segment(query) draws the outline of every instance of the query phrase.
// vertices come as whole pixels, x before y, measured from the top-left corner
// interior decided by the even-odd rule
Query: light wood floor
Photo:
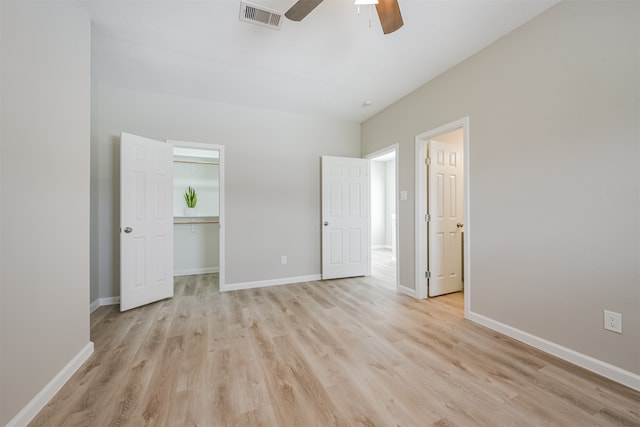
[[[392,257],[392,253],[391,249],[373,249],[371,254],[372,270],[372,278],[379,286],[394,290],[396,289],[396,262]]]
[[[102,307],[91,315],[91,338],[95,344],[95,353],[32,422],[32,426],[311,426],[599,426],[640,425],[640,394],[463,319],[460,293],[419,302],[378,285],[376,280],[361,278],[305,283],[253,290],[218,293],[215,274],[177,278],[176,297],[120,314],[117,306]]]

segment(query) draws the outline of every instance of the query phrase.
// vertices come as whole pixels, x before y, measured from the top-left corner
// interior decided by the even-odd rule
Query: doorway
[[[460,280],[460,290],[464,291],[465,316],[469,308],[470,283],[469,260],[469,160],[467,155],[469,144],[469,118],[464,118],[416,136],[416,215],[416,297],[427,298],[436,294],[457,291],[456,287],[450,287],[451,283],[447,284],[440,290],[429,289],[431,285],[436,289],[442,282],[436,284],[437,280],[453,282]],[[457,172],[447,172],[443,175],[438,168],[446,164],[446,168],[455,163],[462,168]],[[445,203],[444,197],[451,197],[445,201],[447,206],[438,206]],[[451,269],[452,262],[458,269]],[[434,159],[435,154],[441,157]]]
[[[398,146],[396,144],[366,156],[370,163],[370,257],[371,261],[369,275],[377,279],[380,285],[389,289],[396,290],[398,286],[398,270],[397,201],[397,175],[398,171],[397,164],[397,154]]]
[[[173,185],[174,276],[182,276],[200,274],[216,274],[220,291],[224,288],[224,158],[223,147],[218,145],[177,141],[169,141],[173,146],[173,170],[174,174]],[[191,190],[195,193],[197,200],[194,207],[187,206],[187,196]]]
[[[174,228],[178,226],[196,226],[213,225],[218,227],[218,258],[219,284],[221,291],[224,283],[224,151],[222,146],[174,141],[160,141],[123,132],[121,136],[120,188],[120,292],[120,310],[124,311],[163,299],[170,298],[174,296]],[[199,212],[185,211],[183,207],[186,200],[182,192],[186,191],[195,199],[199,190],[178,188],[174,180],[174,165],[182,163],[200,166],[217,166],[217,196],[207,197],[207,193],[215,193],[201,184],[200,171],[187,179],[192,182],[201,190],[200,196],[206,199]],[[177,157],[175,148],[184,149]]]

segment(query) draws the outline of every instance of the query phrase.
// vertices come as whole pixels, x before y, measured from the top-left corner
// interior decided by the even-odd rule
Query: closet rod
[[[173,160],[174,163],[183,163],[194,164],[213,165],[219,165],[219,162],[211,162],[197,161],[177,160]]]

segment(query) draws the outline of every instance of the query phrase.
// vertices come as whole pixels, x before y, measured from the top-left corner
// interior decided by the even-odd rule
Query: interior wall
[[[386,246],[386,225],[385,221],[386,207],[386,177],[385,162],[372,160],[370,161],[371,179],[371,247],[378,248]]]
[[[383,248],[392,249],[392,214],[395,214],[395,160],[371,160],[371,223],[371,244],[373,248]]]
[[[179,276],[197,274],[214,273],[219,272],[219,228],[218,224],[201,224],[179,225],[177,223],[174,227],[174,275]]]
[[[1,1],[1,99],[0,134],[2,139],[0,177],[2,205],[0,232],[2,299],[0,313],[2,358],[0,366],[1,382],[0,425],[6,425],[76,357],[89,346],[89,264],[90,116],[90,22],[82,8],[75,3],[27,2]]]
[[[0,234],[4,226],[3,217],[3,186],[2,186],[3,142],[2,122],[4,118],[2,111],[4,107],[3,98],[4,100],[3,77],[4,71],[3,63],[4,61],[2,53],[4,44],[4,31],[0,31]],[[3,389],[1,385],[3,382],[3,359],[2,354],[4,329],[3,324],[3,317],[0,313],[0,423],[4,424],[5,417],[2,403],[3,401]],[[3,306],[3,268],[2,245],[0,242],[0,311]],[[3,21],[4,9],[0,3],[0,25]]]
[[[98,275],[99,269],[97,245],[98,227],[98,202],[97,197],[99,185],[98,174],[93,172],[98,170],[98,156],[93,154],[97,152],[96,144],[98,137],[99,131],[98,110],[98,86],[91,77],[91,90],[90,101],[91,105],[90,116],[90,151],[91,155],[90,166],[91,173],[90,182],[90,284],[89,295],[90,303],[97,300],[99,296],[98,279]]]
[[[598,1],[590,2],[561,2],[362,124],[363,153],[373,153],[391,141],[399,141],[400,190],[407,190],[408,200],[400,202],[400,285],[415,289],[414,170],[415,136],[467,116],[470,120],[470,148],[464,159],[470,162],[470,217],[464,227],[470,238],[470,270],[465,277],[471,285],[470,306],[471,312],[630,372],[640,374],[640,244],[639,65],[639,2]],[[603,309],[623,313],[623,335],[603,329]]]
[[[386,229],[385,230],[385,245],[390,248],[394,245],[392,231],[394,226],[392,217],[396,212],[396,197],[395,193],[396,188],[395,183],[395,160],[389,160],[385,162],[385,183],[386,195],[385,218]]]
[[[441,142],[455,144],[458,146],[463,147],[464,143],[464,132],[462,128],[439,135],[431,139]]]
[[[200,100],[99,86],[99,132],[97,144],[98,170],[92,172],[98,174],[98,237],[94,247],[99,253],[99,291],[101,299],[119,295],[119,136],[122,131],[161,140],[167,139],[225,145],[226,283],[230,284],[299,277],[320,274],[320,155],[360,157],[360,128],[358,124],[266,110],[214,103]],[[288,256],[288,263],[284,265],[279,260],[282,255]]]
[[[220,195],[219,180],[219,165],[174,162],[173,172],[174,176],[173,185],[174,185],[173,198],[173,213],[174,217],[181,217],[195,215],[202,217],[219,217],[219,199]],[[196,191],[197,203],[196,201],[195,213],[188,213],[184,210],[187,206],[184,197],[188,187],[192,187]],[[194,161],[208,162],[212,162],[215,160],[209,159]]]

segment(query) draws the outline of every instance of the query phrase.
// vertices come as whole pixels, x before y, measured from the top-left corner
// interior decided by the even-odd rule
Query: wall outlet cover
[[[620,313],[604,310],[604,328],[607,330],[622,334],[622,316]]]

